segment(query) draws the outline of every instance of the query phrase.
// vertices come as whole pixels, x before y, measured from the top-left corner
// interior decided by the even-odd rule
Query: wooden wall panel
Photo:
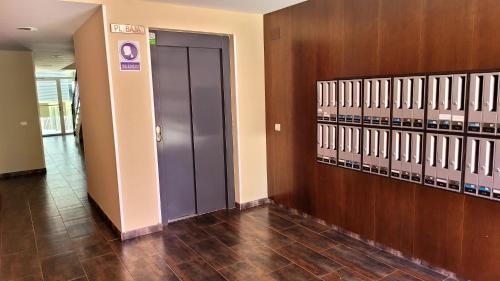
[[[286,126],[291,126],[291,116],[287,113],[292,97],[289,93],[292,89],[292,78],[291,74],[292,62],[290,59],[291,53],[291,14],[290,10],[286,9],[281,11],[274,13],[272,18],[265,17],[264,21],[266,74],[266,96],[266,124],[268,177],[269,195],[273,199],[284,204],[290,205],[291,197],[292,194],[288,188],[294,185],[291,181],[290,170],[288,167],[293,146],[288,142],[284,143],[279,139],[287,139],[291,138],[290,131]],[[287,129],[280,132],[275,132],[274,123],[278,123]]]
[[[341,226],[345,225],[345,209],[346,211],[345,192],[346,187],[343,183],[343,173],[331,173],[331,167],[326,165],[317,163],[318,183],[315,189],[316,196],[314,205],[316,205],[315,212],[310,215],[323,219],[330,224]]]
[[[357,233],[363,238],[373,240],[374,236],[374,220],[375,188],[366,188],[366,186],[377,186],[380,182],[381,178],[370,175],[360,177],[360,172],[346,169],[337,172],[344,174],[343,175],[343,180],[339,184],[344,186],[344,200],[343,223],[341,226],[347,230]]]
[[[357,0],[353,1],[344,1],[343,8],[344,19],[343,28],[343,45],[342,76],[366,75],[377,71],[378,57],[379,9],[379,0]]]
[[[409,73],[419,71],[421,66],[422,44],[421,36],[423,21],[423,14],[424,0],[381,0],[380,19],[380,33],[379,58],[380,62],[379,67],[379,73]]]
[[[500,31],[498,18],[500,14],[500,5],[498,5],[498,0],[472,0],[473,4],[472,8],[474,17],[474,27],[472,47],[472,68],[497,68],[500,64],[500,38]]]
[[[471,54],[473,26],[472,1],[468,0],[425,0],[424,13],[424,21],[422,38],[423,46],[423,58],[422,71],[440,71],[469,69],[471,65]]]
[[[385,75],[426,71],[454,71],[472,68],[480,69],[500,68],[500,16],[500,1],[492,0],[311,0],[265,16],[266,106],[269,187],[269,196],[279,203],[301,210],[319,218],[400,251],[407,256],[412,256],[474,280],[500,280],[500,267],[495,266],[499,258],[500,226],[500,204],[481,199],[434,189],[418,185],[316,163],[316,104],[315,81],[355,75]],[[274,123],[282,123],[282,131],[278,133],[274,131]]]
[[[463,277],[475,280],[500,280],[500,270],[498,270],[500,258],[500,221],[499,217],[500,211],[500,204],[498,203],[481,199],[466,197],[465,199],[463,237],[462,263],[460,272]]]
[[[415,191],[418,185],[414,184],[400,184],[400,181],[393,179],[388,179],[384,178],[378,186],[373,185],[375,192],[375,213],[374,217],[375,221],[375,236],[374,240],[394,249],[397,249],[407,256],[411,256],[413,252],[414,224],[415,220]]]
[[[455,272],[459,271],[462,244],[463,215],[464,195],[454,193],[420,186],[416,190],[416,199],[415,206],[416,216],[414,240],[414,256],[418,257],[436,266]]]

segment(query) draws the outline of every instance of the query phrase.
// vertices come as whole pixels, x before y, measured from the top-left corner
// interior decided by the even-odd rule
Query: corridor
[[[169,225],[163,232],[124,242],[119,240],[88,201],[81,153],[71,136],[44,138],[48,174],[44,176],[29,176],[0,180],[1,247],[0,268],[0,281],[23,280],[90,280],[205,280],[444,280],[446,277],[391,255],[333,230],[327,226],[291,213],[274,205],[269,205],[242,212],[234,211],[222,211]]]

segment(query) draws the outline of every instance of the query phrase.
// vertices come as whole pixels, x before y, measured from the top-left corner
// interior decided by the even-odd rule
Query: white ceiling
[[[155,1],[176,4],[181,5],[201,7],[234,11],[250,13],[264,14],[268,13],[306,1],[307,0],[146,0],[149,1]]]
[[[97,5],[93,4],[89,4],[66,2],[55,0],[0,0],[0,49],[28,49],[34,51],[35,64],[37,71],[54,70],[59,70],[74,62],[73,42],[72,38],[73,34],[81,25],[95,10]],[[18,30],[16,28],[26,26],[36,27],[39,31],[35,32]]]

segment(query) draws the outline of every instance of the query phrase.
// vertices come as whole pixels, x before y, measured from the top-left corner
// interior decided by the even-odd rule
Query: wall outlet
[[[281,130],[281,124],[275,124],[274,128],[276,130],[274,131],[280,132]]]
[[[28,124],[28,122],[26,121],[21,121],[20,124],[22,126],[27,126]]]

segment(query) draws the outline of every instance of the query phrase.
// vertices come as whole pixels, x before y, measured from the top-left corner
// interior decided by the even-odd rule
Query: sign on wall
[[[118,46],[120,66],[120,71],[141,71],[140,56],[140,50],[138,41],[118,41]]]
[[[111,24],[111,32],[113,33],[117,33],[136,34],[143,34],[145,33],[145,29],[144,26],[140,25],[122,24]]]

